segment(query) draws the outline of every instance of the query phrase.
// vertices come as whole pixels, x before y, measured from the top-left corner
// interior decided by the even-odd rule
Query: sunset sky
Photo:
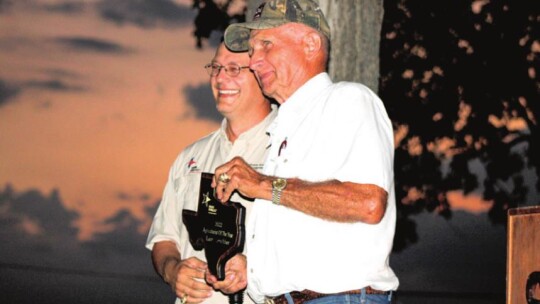
[[[119,24],[100,16],[96,1],[62,11],[61,6],[47,6],[47,1],[24,1],[5,8],[0,23],[1,46],[0,81],[16,93],[1,100],[0,115],[0,182],[12,184],[16,189],[36,188],[45,192],[58,188],[67,207],[80,213],[81,238],[86,238],[101,228],[100,221],[127,206],[138,219],[145,220],[144,208],[153,204],[160,196],[169,166],[180,149],[215,128],[218,123],[211,117],[197,111],[211,111],[211,99],[199,102],[208,109],[195,108],[192,104],[198,96],[211,97],[207,86],[208,77],[203,68],[213,55],[213,49],[209,47],[202,51],[196,50],[191,35],[194,10],[187,6],[180,6],[185,12],[185,19],[171,24],[148,28],[130,22],[130,11],[124,11],[126,20]]]
[[[41,280],[54,273],[76,276],[65,269],[88,272],[80,280],[63,278],[56,281],[74,285],[104,273],[106,278],[100,281],[105,294],[111,288],[104,280],[120,280],[110,284],[133,284],[124,289],[141,291],[142,285],[152,290],[144,292],[149,298],[168,293],[168,289],[157,281],[145,282],[146,278],[155,277],[144,244],[147,231],[166,179],[169,167],[178,153],[188,144],[217,128],[220,119],[214,107],[204,65],[211,60],[218,37],[213,37],[202,50],[197,50],[192,34],[195,12],[191,7],[191,0],[159,1],[101,0],[74,1],[19,0],[0,2],[0,190],[5,196],[11,193],[12,199],[0,204],[0,271],[0,278],[9,277],[11,283],[0,283],[0,290],[16,290],[12,298],[18,301],[24,292],[15,287],[29,285],[28,273],[19,269],[28,266],[42,275]],[[491,227],[486,215],[489,205],[473,195],[465,198],[457,191],[448,196],[457,214],[450,222],[427,212],[418,216],[419,242],[391,259],[406,291],[429,287],[436,291],[501,292],[505,281],[505,231],[503,227]],[[129,275],[127,283],[112,274]],[[50,296],[52,292],[47,285],[42,291]]]

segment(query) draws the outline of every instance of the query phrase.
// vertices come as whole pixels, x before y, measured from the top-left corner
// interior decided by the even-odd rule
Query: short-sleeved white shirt
[[[307,289],[323,293],[333,293],[357,289],[368,286],[380,290],[395,290],[398,286],[398,279],[389,266],[389,255],[392,247],[396,218],[393,167],[394,144],[392,126],[381,100],[365,86],[355,83],[340,82],[333,84],[327,73],[321,73],[310,80],[298,90],[280,107],[278,115],[268,130],[271,138],[271,147],[263,169],[264,174],[288,178],[298,178],[309,181],[323,181],[333,179],[365,184],[375,184],[387,191],[388,199],[386,212],[381,222],[375,225],[360,223],[337,223],[314,217],[283,206],[277,206],[266,200],[256,200],[247,224],[248,292],[258,302],[262,301],[264,296],[274,296],[295,290],[299,291]]]
[[[266,130],[277,114],[277,110],[274,106],[271,113],[264,120],[254,127],[243,133],[232,144],[228,139],[225,132],[226,120],[222,122],[221,128],[192,144],[181,152],[171,167],[160,204],[154,217],[147,240],[146,247],[151,250],[154,244],[161,241],[174,241],[183,259],[194,256],[206,262],[204,251],[196,251],[192,246],[185,226],[182,221],[182,209],[197,211],[200,180],[202,172],[214,173],[216,167],[228,161],[236,156],[241,156],[254,168],[258,171],[262,170],[264,160],[267,154],[269,139]],[[214,292],[213,296],[203,303],[228,303],[228,298],[219,292]],[[236,194],[230,200],[240,202],[246,209],[246,219],[248,219],[253,202],[248,202]],[[253,303],[246,294],[243,303]],[[178,298],[175,303],[180,303]]]

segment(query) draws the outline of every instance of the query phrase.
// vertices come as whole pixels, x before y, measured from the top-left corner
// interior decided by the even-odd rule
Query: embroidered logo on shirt
[[[258,171],[262,170],[264,166],[264,164],[260,163],[251,163],[253,164],[249,164],[252,168]]]
[[[197,163],[194,159],[194,157],[192,157],[187,164],[187,169],[188,167],[189,172],[193,172],[198,171]]]

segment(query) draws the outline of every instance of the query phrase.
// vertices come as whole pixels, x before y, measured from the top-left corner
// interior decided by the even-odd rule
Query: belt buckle
[[[264,304],[275,304],[275,303],[274,299],[269,297],[265,297]]]

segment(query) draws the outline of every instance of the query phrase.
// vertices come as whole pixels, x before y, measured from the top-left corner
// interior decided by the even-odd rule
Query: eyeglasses
[[[204,67],[210,76],[217,76],[221,70],[222,69],[224,69],[226,74],[231,77],[234,77],[238,75],[242,69],[249,68],[249,66],[240,66],[236,64],[229,64],[225,66],[220,65],[215,63],[209,63]]]

